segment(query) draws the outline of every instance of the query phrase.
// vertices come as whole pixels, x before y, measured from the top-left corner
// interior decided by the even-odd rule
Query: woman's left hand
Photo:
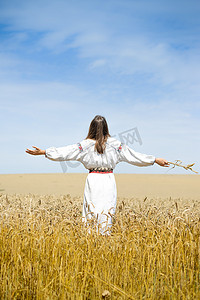
[[[45,150],[43,150],[35,146],[31,146],[36,149],[34,150],[28,149],[27,147],[26,152],[27,153],[33,155],[45,155]]]

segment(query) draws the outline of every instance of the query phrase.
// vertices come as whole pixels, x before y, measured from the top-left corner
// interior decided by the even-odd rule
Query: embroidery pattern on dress
[[[119,153],[120,153],[122,149],[123,143],[121,143],[117,150]]]
[[[80,143],[77,143],[78,146],[81,153],[83,150],[83,149]]]

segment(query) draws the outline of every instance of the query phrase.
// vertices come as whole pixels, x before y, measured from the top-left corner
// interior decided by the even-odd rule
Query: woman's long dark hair
[[[86,138],[87,139],[92,139],[96,140],[95,147],[98,153],[102,154],[104,152],[105,148],[105,142],[106,142],[108,137],[110,137],[110,136],[106,119],[102,116],[98,115],[96,115],[92,121],[91,121],[88,134]]]

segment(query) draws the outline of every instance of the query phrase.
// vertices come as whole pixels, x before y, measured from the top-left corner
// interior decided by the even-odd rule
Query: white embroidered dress
[[[46,157],[51,160],[56,161],[77,161],[81,162],[87,170],[99,167],[114,169],[119,162],[126,162],[140,167],[153,165],[155,161],[155,156],[143,154],[135,151],[115,138],[109,137],[106,143],[106,148],[103,154],[99,154],[94,148],[96,140],[86,139],[79,143],[58,148],[52,147],[46,149]],[[94,216],[99,228],[99,232],[103,234],[112,226],[112,216],[115,212],[117,199],[117,192],[115,178],[113,173],[89,173],[86,180],[84,192],[84,196],[82,218],[85,223]]]

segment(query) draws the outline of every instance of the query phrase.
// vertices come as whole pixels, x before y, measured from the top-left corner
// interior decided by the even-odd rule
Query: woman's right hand
[[[162,158],[157,158],[155,159],[155,163],[156,163],[161,166],[164,167],[169,167],[170,163],[169,165],[168,161]]]

